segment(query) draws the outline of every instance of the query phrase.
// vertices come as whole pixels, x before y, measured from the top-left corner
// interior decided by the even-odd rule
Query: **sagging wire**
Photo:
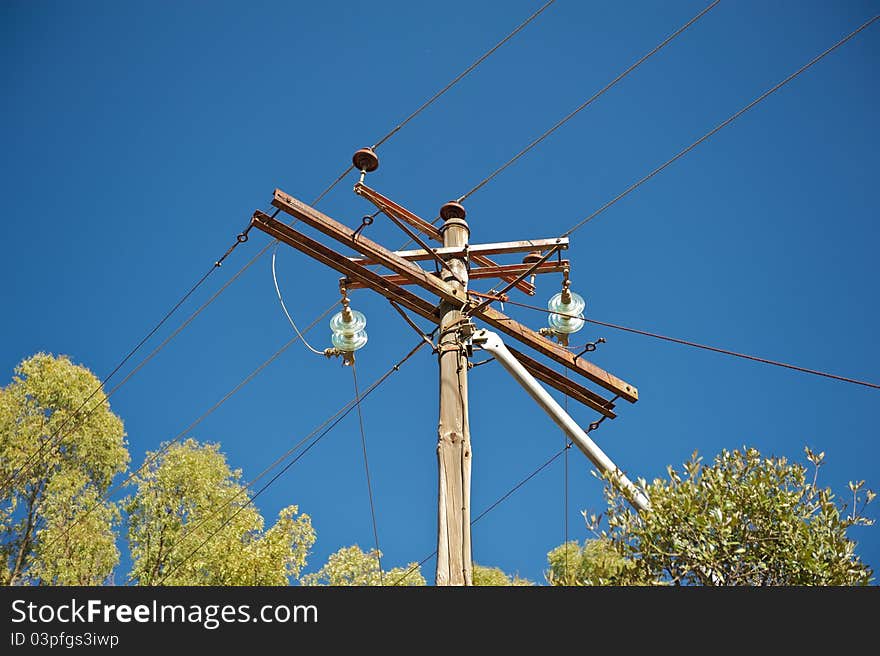
[[[71,432],[82,426],[89,417],[106,402],[180,333],[268,250],[269,245],[265,246],[228,280],[206,301],[201,305],[167,337],[147,355],[118,383],[89,408],[83,410],[92,398],[103,389],[104,385],[159,329],[174,313],[222,263],[238,245],[247,241],[246,231],[239,234],[235,242],[201,279],[169,310],[163,318],[92,392],[87,397],[74,412],[65,419],[52,435],[39,446],[33,453],[26,457],[25,462],[4,481],[2,495],[9,493],[22,472],[31,473],[41,459],[44,449],[50,446],[47,457],[60,447]],[[70,420],[81,417],[66,434],[62,435],[62,430]]]
[[[214,531],[192,550],[159,581],[160,586],[188,560],[200,550],[249,505],[253,503],[257,498],[295,464],[306,455],[306,453],[325,437],[357,404],[355,399],[346,404],[345,409],[336,413],[335,418],[328,426],[326,421],[322,426],[326,426],[294,459],[289,462],[257,491]],[[420,341],[403,357],[368,387],[360,397],[361,402],[381,385],[419,350],[425,343]],[[303,440],[259,475],[261,477],[290,454],[301,444]],[[234,495],[236,496],[253,485],[256,479]]]
[[[276,268],[276,258],[278,246],[278,242],[276,241],[272,252],[271,265],[274,285],[279,303],[288,321],[292,327],[295,333],[306,348],[313,353],[320,356],[325,356],[324,352],[316,349],[312,347],[299,330],[291,316],[287,308],[282,296],[277,277]]]
[[[172,439],[155,452],[139,467],[130,473],[119,483],[112,487],[84,512],[78,516],[66,529],[64,533],[49,541],[45,548],[49,548],[59,540],[66,537],[72,529],[89,516],[101,504],[109,500],[113,494],[127,485],[135,476],[155,462],[175,444],[181,440],[236,393],[252,380],[264,369],[276,359],[301,337],[294,336],[221,398],[217,402],[180,432]],[[308,332],[328,315],[339,304],[336,302],[323,311],[303,332]]]

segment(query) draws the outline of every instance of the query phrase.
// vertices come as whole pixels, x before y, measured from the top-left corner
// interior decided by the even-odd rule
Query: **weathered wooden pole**
[[[440,306],[439,366],[440,373],[439,388],[438,461],[439,474],[438,513],[438,539],[436,585],[472,585],[472,567],[470,521],[470,489],[472,456],[468,422],[467,355],[459,338],[463,317],[460,306],[444,300]],[[464,209],[458,202],[448,202],[441,209],[443,245],[447,247],[462,247],[468,243],[469,231]],[[442,279],[463,292],[467,289],[468,275],[466,258],[448,259],[449,270],[443,268]]]

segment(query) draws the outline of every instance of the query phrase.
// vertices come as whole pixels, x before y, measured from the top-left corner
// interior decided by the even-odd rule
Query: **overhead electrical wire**
[[[580,318],[589,323],[665,341],[731,356],[826,378],[876,389],[880,389],[880,384],[856,379],[787,363],[716,347],[616,324],[585,317],[577,317],[538,306],[507,300],[506,303],[532,310],[552,314],[558,314],[565,317]]]
[[[333,428],[359,404],[357,396],[344,406],[345,410],[341,410],[334,414],[335,419],[327,425],[329,420],[322,423],[323,429],[302,451],[269,480],[216,529],[162,577],[159,583],[160,586],[187,561],[191,558],[237,516],[245,508],[252,503],[267,489],[295,464],[305,456],[307,452],[323,439]],[[381,385],[407,361],[424,346],[425,342],[420,340],[404,357],[399,360],[380,377],[369,386],[359,398],[361,402]],[[302,443],[302,439],[294,448],[288,451],[260,474],[258,478],[262,477],[295,450]],[[220,510],[225,507],[244,490],[250,488],[257,478],[230,499]],[[208,518],[204,518],[198,525],[203,525]],[[213,516],[218,510],[214,510],[209,516]],[[185,537],[192,533],[188,532]]]
[[[82,403],[79,408],[70,416],[75,417],[94,395],[98,393],[109,380],[161,327],[174,313],[223,263],[239,244],[247,241],[250,226],[237,236],[236,240],[203,276],[196,283],[166,314],[151,330],[122,360],[102,381]],[[503,45],[511,39],[548,8],[556,0],[550,0],[535,12],[497,44],[485,53],[443,88],[436,93],[376,143],[373,150],[389,140],[407,124],[432,104]],[[3,495],[10,490],[22,468],[32,463],[32,456],[38,458],[49,443],[55,439],[56,435],[41,444],[35,453],[27,457],[24,465],[13,473],[2,485]],[[316,197],[312,204],[318,204],[354,167],[349,167],[327,188]],[[279,240],[273,240],[230,279],[235,280],[273,245],[277,244]],[[276,288],[288,319],[293,322],[281,298],[281,294],[276,281]],[[209,303],[215,299],[220,294],[215,294]],[[58,430],[66,424],[68,418]],[[227,289],[228,283],[221,290]],[[100,406],[100,402],[92,410]]]
[[[653,56],[719,4],[720,0],[715,0],[660,43],[621,73],[605,86],[535,139],[464,194],[458,197],[457,202],[462,202],[481,189],[501,173],[547,138],[566,123],[621,81],[642,64]],[[403,250],[415,241],[411,239],[396,250]],[[430,222],[433,226],[441,219],[438,215]]]
[[[222,511],[293,454],[304,444],[333,422],[328,431],[350,412],[357,401],[357,397],[350,400],[277,458],[256,476],[229,497],[221,504],[199,520],[191,525],[186,526],[186,530],[169,551],[169,555],[192,534],[217,514]],[[414,348],[411,353],[403,360],[372,384],[368,389],[368,393],[373,391],[384,382],[391,373],[398,370],[400,365],[418,350]]]
[[[376,150],[392,138],[411,121],[424,111],[515,36],[553,4],[556,0],[549,0],[492,47],[411,113],[400,123],[382,137],[370,149]],[[349,165],[331,184],[320,193],[311,204],[315,205],[319,202],[356,167]],[[284,303],[275,271],[275,253],[273,250],[272,269],[274,282],[279,301],[284,312],[295,331],[296,326]],[[319,353],[304,341],[302,342],[314,353]],[[275,239],[273,243],[277,246],[279,240]],[[409,242],[400,248],[404,248]],[[290,225],[295,225],[295,221]]]
[[[182,439],[252,380],[291,346],[299,340],[300,336],[294,336],[267,359],[224,395],[213,405],[183,429],[177,435],[146,459],[144,463],[126,476],[123,480],[110,488],[104,493],[87,509],[76,517],[63,533],[47,544],[47,548],[58,540],[63,538],[77,525],[84,520],[101,504],[109,500],[113,494],[121,489],[139,473],[158,459],[172,446]],[[336,302],[325,310],[312,322],[304,329],[303,333],[307,333],[330,313],[340,303]]]
[[[737,118],[759,102],[783,86],[813,65],[828,54],[866,28],[880,17],[875,16],[852,33],[830,48],[818,56],[813,60],[790,76],[771,89],[734,115],[726,121],[702,137],[696,142],[654,171],[631,187],[622,194],[601,208],[596,212],[588,217],[568,231],[565,235],[566,236],[578,229],[584,224],[609,207],[636,188],[692,149],[710,137],[719,130]],[[654,334],[646,332],[596,321],[588,319],[586,320],[597,324],[650,336],[653,337],[705,349],[758,361],[773,365],[785,367],[808,373],[824,376],[835,379],[867,386],[871,387],[880,388],[880,386],[874,384],[825,373],[782,363],[737,353],[734,352],[698,344]],[[146,342],[183,303],[209,276],[214,270],[219,267],[222,262],[231,252],[237,244],[234,244],[221,259],[216,262],[214,267],[201,279],[191,289],[166,315],[147,336],[143,339],[103,381],[100,387],[95,390],[86,400],[83,404],[80,409],[92,398],[97,391],[103,388],[103,384],[122,367],[133,354]],[[539,14],[552,4],[553,0],[551,0],[512,33],[507,38],[497,45],[468,69],[445,88],[426,103],[388,134],[373,147],[376,148],[393,136],[399,130],[441,95],[444,93],[460,79],[474,68],[499,47],[508,40]],[[179,328],[171,337],[177,334],[208,305],[236,278],[257,259],[263,255],[272,243],[270,243],[241,270],[218,292]],[[540,471],[547,466],[560,455],[564,451],[560,451],[547,462],[516,486],[513,489],[474,520],[472,524],[477,522],[495,507]],[[332,187],[345,177],[344,173],[329,188],[322,193],[314,203],[316,203],[328,193]],[[147,361],[155,355],[160,349],[166,345],[171,338],[168,339],[155,351],[148,356]],[[250,499],[253,500],[278,477],[277,476]],[[505,165],[502,170],[518,159],[525,152],[521,152],[510,163]],[[297,333],[297,338],[301,339],[305,342],[301,334],[294,324],[294,328]],[[283,306],[283,300],[281,297],[280,289],[278,289],[276,279],[276,289]],[[704,10],[701,15],[716,5],[717,1]],[[420,342],[416,349],[410,353],[410,355],[416,351],[425,342]],[[500,173],[500,169],[492,174],[489,179]],[[110,392],[111,393],[120,387],[126,381],[124,381]],[[467,193],[465,197],[476,191],[476,188]],[[285,308],[285,312],[288,316],[288,318],[293,325],[293,322]],[[512,304],[523,305],[523,307],[530,307],[523,304],[511,302]],[[281,473],[287,470],[293,463],[290,463]],[[659,47],[661,47],[675,36],[674,35]],[[295,342],[296,338],[287,343],[289,345]],[[633,66],[630,70],[642,62],[645,58]],[[40,451],[45,447],[45,443],[40,447]],[[145,360],[138,368],[146,364]],[[273,275],[274,273],[274,256],[273,258]],[[691,23],[698,19],[700,16],[692,20]],[[279,355],[277,353],[270,361]],[[377,551],[378,549],[378,538],[376,534],[377,540]],[[398,364],[392,369],[396,370]],[[350,172],[351,167],[345,173]],[[78,409],[74,416],[80,411]],[[550,133],[545,133],[548,137]],[[538,144],[533,142],[533,146]],[[307,328],[304,332],[309,332]],[[557,125],[551,131],[556,129]],[[263,364],[260,368],[269,362]],[[544,310],[541,308],[532,308],[539,309]],[[367,393],[373,389],[372,387]],[[358,409],[360,410],[358,401]],[[688,26],[685,26],[681,31]],[[604,90],[599,94],[604,93]],[[330,309],[336,305],[334,304]],[[277,244],[277,240],[274,242]],[[254,375],[258,372],[254,372]],[[105,399],[109,397],[109,394]]]
[[[577,224],[562,236],[568,236],[589,221],[714,134],[819,61],[873,23],[879,17],[874,17],[784,80],[763,94],[718,126],[626,190],[620,195]],[[707,7],[703,11],[610,83],[573,112],[568,115],[458,199],[461,202],[480,189],[596,99],[718,4],[718,0]],[[586,319],[588,322],[619,329],[739,357],[857,384],[880,388],[878,385],[765,359],[716,348],[594,320]],[[471,522],[472,526],[571,447],[567,440],[565,447],[520,482]],[[409,570],[392,585],[397,585],[403,581],[416,569],[436,555],[436,550]],[[512,304],[547,312],[544,308],[508,301]],[[565,531],[567,540],[567,479],[565,485],[566,527]]]
[[[377,148],[390,139],[408,123],[482,63],[486,59],[514,36],[552,4],[556,0],[550,0],[498,43],[477,60],[437,93],[424,103],[401,123],[378,141],[373,148]],[[102,383],[86,400],[81,408],[102,388],[104,383],[137,351],[192,294],[203,284],[214,270],[220,267],[225,260],[237,246],[247,240],[248,227],[244,232],[240,234],[235,243],[216,261],[214,265],[170,311],[157,325],[125,358],[105,379]],[[269,243],[262,249],[243,267],[216,293],[186,321],[156,350],[143,361],[135,371],[137,371],[187,325],[236,279],[255,262],[267,252],[270,247],[277,245],[277,239]],[[296,332],[297,338],[290,340],[283,350],[300,338],[305,343],[303,335],[308,329],[301,333],[296,326],[284,303],[275,272],[274,252],[272,266],[277,294],[287,317]],[[327,188],[316,197],[312,204],[316,204],[321,200],[351,171],[353,167],[349,167]],[[8,479],[8,483],[13,484],[16,476],[20,473],[20,468]],[[36,458],[45,447],[46,442],[39,447]],[[106,395],[102,403],[120,386],[117,386],[110,394]],[[31,458],[27,458],[25,465],[29,464]],[[129,379],[135,372],[132,372],[125,380]],[[257,369],[260,371],[268,362]],[[315,351],[311,346],[307,344],[310,350]],[[124,483],[131,479],[131,475]],[[92,410],[99,406],[98,403]]]
[[[642,64],[653,56],[719,4],[720,0],[715,0],[651,50],[622,72],[610,82],[534,140],[464,194],[457,199],[459,203],[464,201],[487,184],[502,172],[543,141],[570,120],[600,97]]]
[[[812,59],[797,70],[759,96],[718,125],[626,189],[565,232],[562,236],[567,237],[605,211],[676,161],[685,155],[771,95],[796,78],[879,19],[880,15],[876,15],[851,32],[833,45]]]
[[[369,467],[365,432],[361,401],[362,398],[359,390],[356,367],[356,362],[353,362],[351,366],[353,377],[355,395],[365,473],[372,527],[374,539],[380,584],[384,584],[384,574],[382,569],[381,552],[379,540],[375,507],[372,483]]]
[[[375,151],[394,136],[405,126],[425,110],[466,76],[474,70],[496,51],[515,36],[556,1],[549,0],[500,41],[482,55],[445,86],[432,96],[374,144],[370,149]],[[314,205],[322,199],[354,169],[354,165],[349,165],[318,197],[313,203]]]
[[[162,350],[199,315],[226,289],[268,250],[268,245],[253,257],[205,302],[201,305],[167,337],[145,357],[118,383],[97,402],[81,416],[80,420],[68,433],[79,427],[100,407],[106,402],[139,371]],[[32,463],[36,464],[46,447],[50,446],[49,456],[65,441],[61,429],[72,417],[76,417],[88,402],[111,376],[107,376],[70,417],[66,419],[52,437],[42,443],[36,451],[26,458],[24,463],[7,480],[3,486],[3,496],[7,493],[15,483],[16,476],[22,472]],[[150,334],[151,336],[199,285],[195,285],[187,294],[162,320]],[[146,341],[146,337],[123,361],[128,360]],[[215,265],[219,266],[234,248],[235,243]],[[117,367],[111,374],[117,372],[121,367]],[[240,239],[236,243],[243,243]]]
[[[475,61],[443,88],[430,98],[398,125],[376,143],[371,149],[375,150],[391,138],[408,123],[475,69],[486,59],[526,27],[530,23],[553,4],[555,0],[549,0],[500,41]]]

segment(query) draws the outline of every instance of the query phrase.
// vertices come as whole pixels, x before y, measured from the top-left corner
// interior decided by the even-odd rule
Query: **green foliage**
[[[0,478],[3,496],[0,500],[0,582],[6,584],[37,583],[95,585],[107,580],[119,558],[113,531],[119,511],[113,503],[99,502],[114,476],[125,469],[129,459],[122,420],[112,413],[102,390],[86,401],[101,382],[87,369],[72,363],[68,357],[39,353],[19,363],[11,384],[0,390]]]
[[[166,445],[159,452],[147,454],[145,465],[133,480],[136,492],[126,500],[128,534],[133,564],[129,579],[141,585],[287,585],[291,578],[299,575],[316,536],[309,515],[298,513],[297,505],[282,509],[275,525],[264,532],[264,518],[249,502],[247,492],[240,483],[240,470],[231,471],[217,444],[202,444],[190,439],[182,443]]]
[[[504,572],[500,568],[483,566],[474,564],[473,569],[473,586],[534,586],[533,582],[515,575],[511,577]]]
[[[382,553],[375,550],[363,551],[356,545],[344,547],[329,556],[327,563],[317,572],[303,576],[300,583],[305,586],[380,586],[384,585],[415,586],[425,586],[426,582],[416,563],[411,563],[405,567],[384,571],[379,569],[379,559]]]
[[[646,487],[652,508],[638,515],[614,487],[606,486],[608,530],[599,534],[605,548],[628,560],[627,567],[597,578],[579,569],[573,579],[581,584],[596,581],[638,584],[648,582],[683,585],[862,585],[870,582],[872,572],[855,553],[855,543],[846,536],[849,527],[870,524],[874,522],[859,514],[875,494],[866,489],[861,507],[863,482],[851,483],[852,505],[840,504],[830,489],[818,487],[817,478],[825,454],[805,450],[814,471],[782,458],[763,457],[754,447],[720,453],[709,466],[695,453],[681,471],[668,467],[668,479],[658,479]],[[559,565],[557,549],[551,553],[551,573]]]
[[[545,575],[551,585],[563,586],[582,585],[615,585],[639,583],[635,563],[623,556],[608,538],[586,540],[582,547],[577,541],[567,542],[551,551],[548,555],[549,569]]]

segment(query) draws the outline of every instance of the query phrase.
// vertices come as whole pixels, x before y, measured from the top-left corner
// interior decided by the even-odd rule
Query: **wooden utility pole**
[[[276,208],[360,255],[348,257],[265,212],[255,211],[251,225],[341,273],[345,289],[370,288],[404,309],[440,327],[437,347],[440,373],[438,439],[437,449],[439,472],[437,585],[472,585],[470,490],[472,458],[468,421],[467,381],[468,351],[475,320],[484,323],[614,395],[610,400],[520,351],[508,347],[510,354],[535,378],[610,419],[616,418],[615,403],[619,398],[632,403],[638,401],[638,390],[633,386],[510,317],[491,306],[507,300],[506,293],[513,290],[534,296],[534,275],[563,272],[567,280],[570,263],[560,255],[570,244],[566,237],[477,244],[471,244],[464,209],[457,201],[444,204],[439,213],[445,224],[439,228],[364,184],[364,175],[378,168],[378,159],[371,149],[361,149],[353,156],[353,164],[363,175],[353,191],[368,201],[422,248],[415,250],[391,251],[368,237],[363,229],[371,224],[374,215],[365,217],[358,229],[351,228],[276,188],[271,202]],[[493,278],[507,283],[499,292],[481,293],[468,289],[469,282]],[[528,253],[521,262],[502,264],[488,256]],[[426,271],[417,263],[433,260],[435,272]],[[389,273],[374,272],[371,265],[379,265]],[[426,239],[443,245],[432,247]],[[419,329],[407,316],[408,324]]]
[[[467,355],[460,337],[464,318],[461,305],[444,301],[440,303],[439,372],[439,413],[437,454],[439,468],[437,585],[472,585],[472,567],[470,529],[470,515],[471,449],[468,420],[467,371],[468,364]],[[441,229],[444,247],[463,247],[468,243],[469,229],[465,219],[465,210],[460,204],[451,202],[444,205],[440,213],[444,223]],[[467,291],[468,273],[466,261],[461,257],[449,258],[441,276],[443,280],[463,293]]]

